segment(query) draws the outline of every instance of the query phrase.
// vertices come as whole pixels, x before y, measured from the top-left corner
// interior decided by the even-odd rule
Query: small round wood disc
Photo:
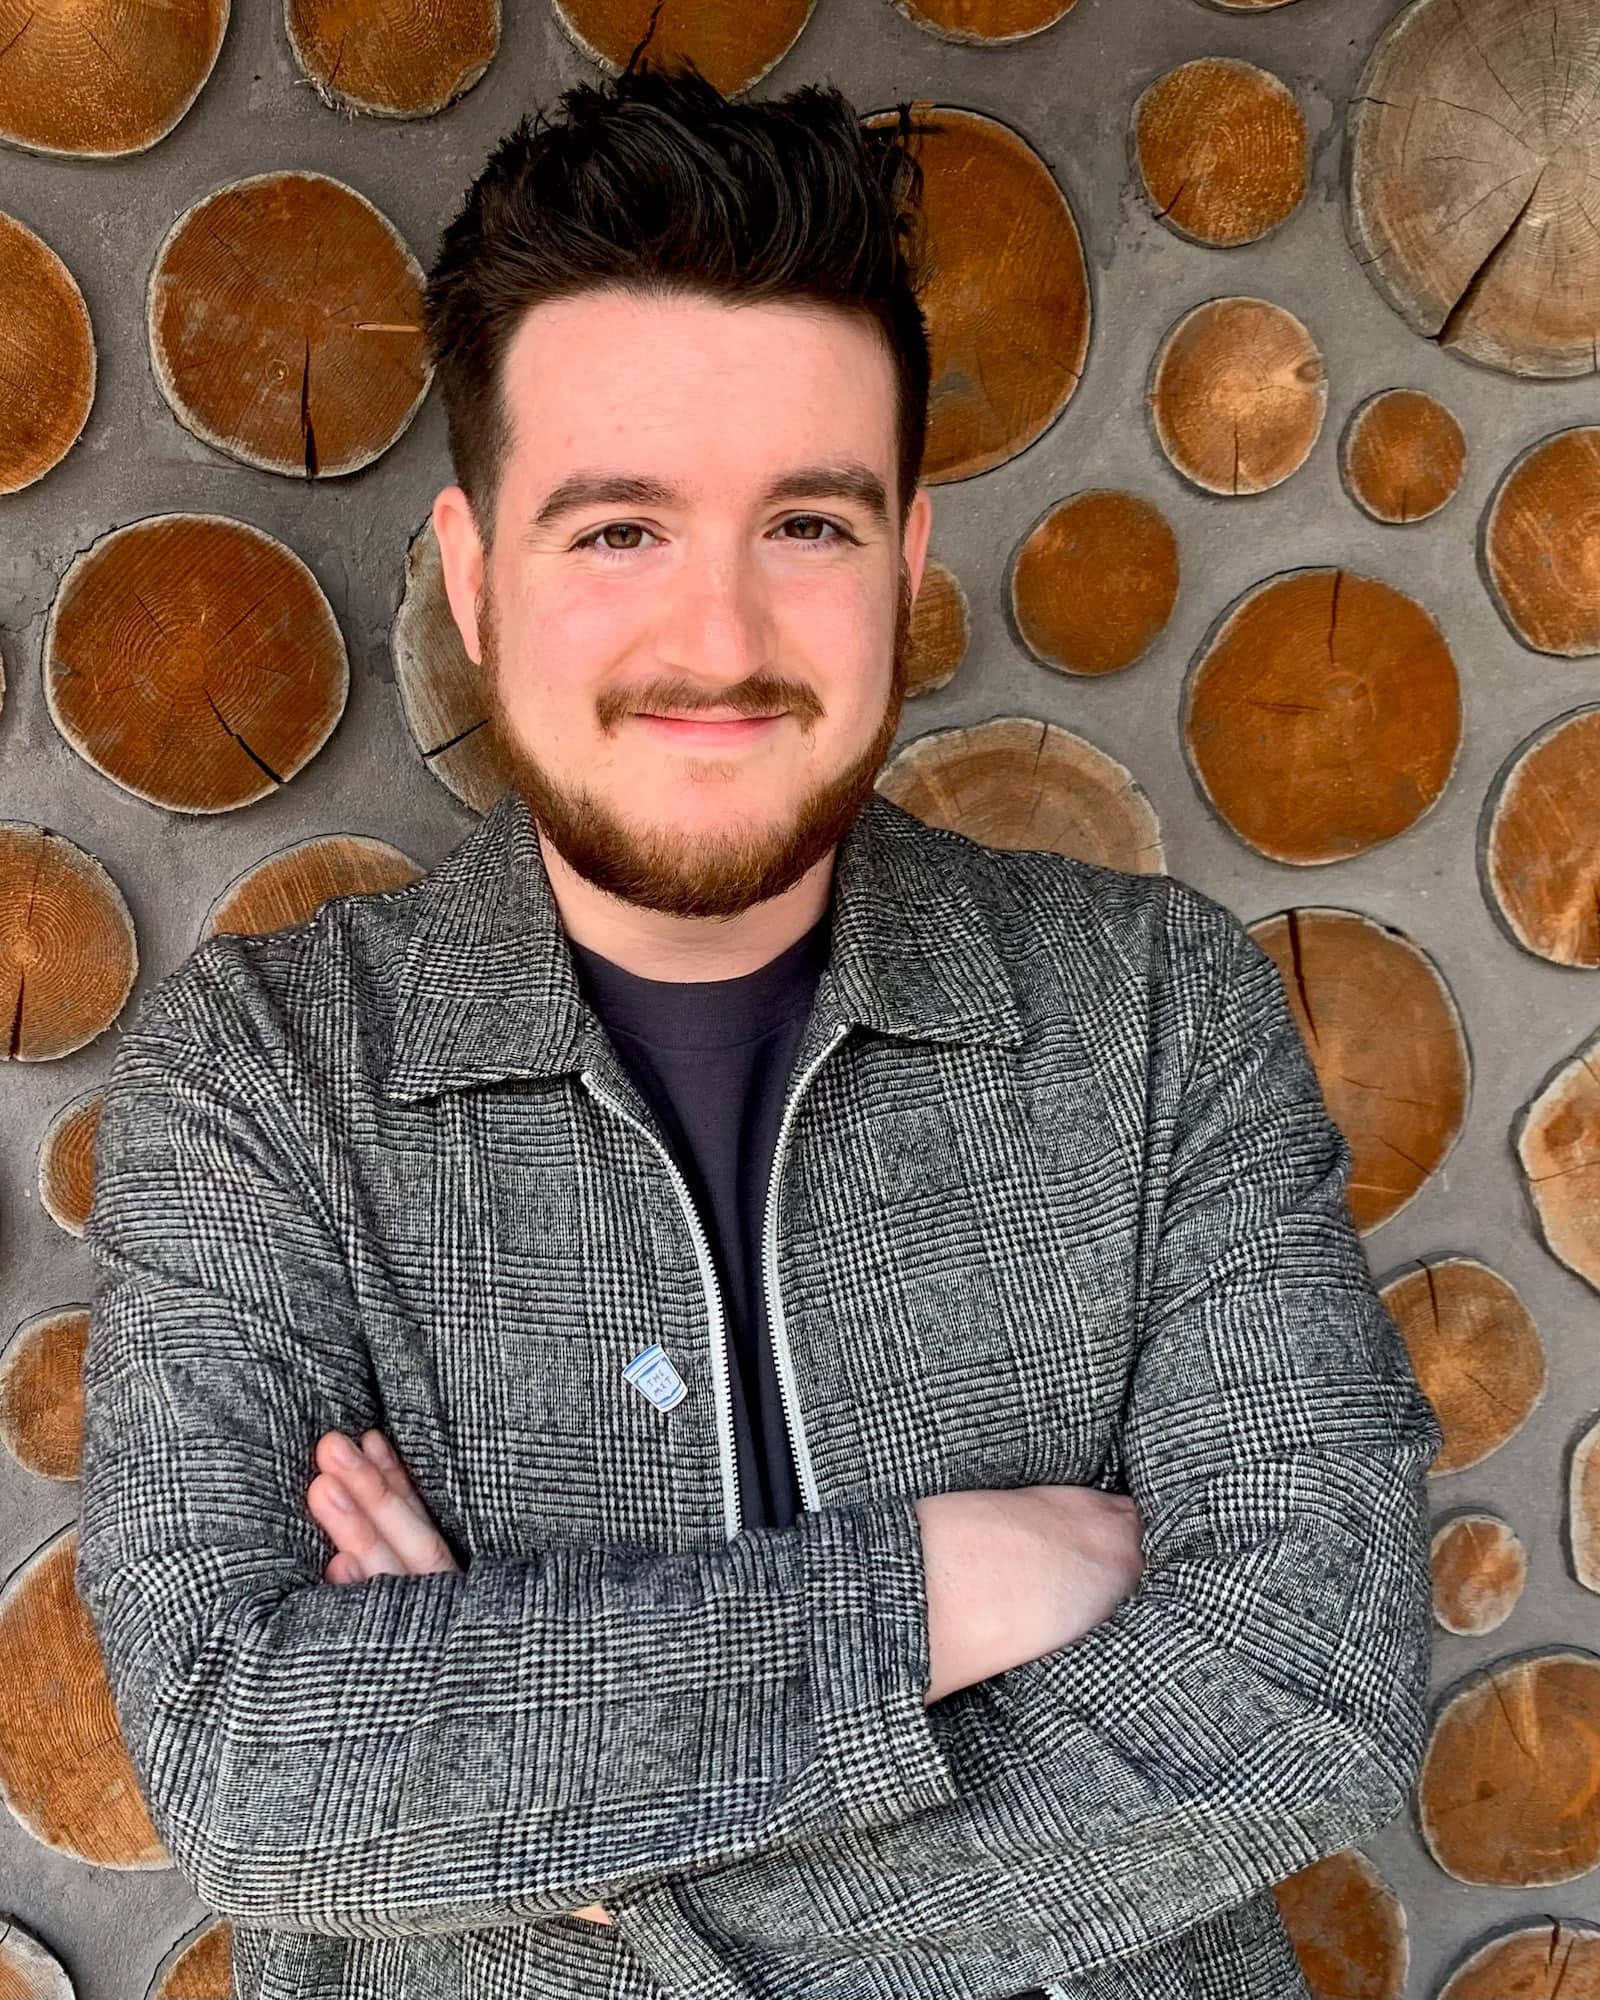
[[[1125,767],[1084,739],[1056,725],[1029,717],[1003,716],[978,724],[932,731],[906,745],[889,760],[877,783],[877,791],[930,825],[947,828],[994,848],[1055,852],[1126,872],[1159,873],[1166,867],[1158,822],[1147,796]]]
[[[481,79],[498,51],[501,28],[500,0],[385,0],[381,6],[352,7],[347,0],[282,0],[288,43],[300,68],[325,103],[349,111],[393,118],[429,117],[451,104]]]
[[[1485,519],[1484,556],[1493,599],[1514,636],[1528,648],[1554,655],[1573,657],[1600,654],[1600,425],[1563,430],[1533,446],[1515,461],[1497,490]]]
[[[291,476],[327,477],[351,473],[375,461],[404,431],[424,399],[432,374],[422,326],[423,270],[393,225],[355,189],[320,173],[280,170],[233,182],[180,214],[158,249],[148,293],[148,333],[154,379],[179,421],[199,439],[254,467]]]
[[[151,1822],[114,1708],[95,1627],[76,1587],[77,1529],[70,1522],[16,1568],[0,1593],[0,1683],[7,1691],[7,1713],[19,1719],[0,1731],[0,1795],[24,1830],[57,1854],[103,1867],[136,1870],[169,1869],[173,1863]]]
[[[1514,1121],[1512,1136],[1529,1196],[1545,1245],[1558,1260],[1600,1291],[1600,1037],[1600,1033],[1558,1068]]]
[[[512,779],[490,728],[480,666],[468,655],[449,606],[438,543],[429,517],[408,545],[400,604],[391,629],[390,649],[403,719],[424,765],[458,800],[480,814],[486,814]]]
[[[82,1239],[92,1204],[94,1177],[94,1149],[104,1098],[103,1088],[96,1086],[65,1103],[52,1117],[39,1148],[37,1186],[42,1208],[62,1230]]]
[[[234,1976],[231,1921],[209,1915],[176,1942],[158,1965],[148,2000],[232,2000],[237,1990]]]
[[[75,1987],[61,1963],[40,1941],[25,1930],[8,1908],[4,1931],[0,1933],[0,1994],[14,1994],[21,2000],[75,2000]]]
[[[1526,1549],[1508,1523],[1496,1515],[1479,1510],[1461,1513],[1438,1525],[1431,1540],[1431,1561],[1434,1617],[1441,1627],[1460,1636],[1479,1636],[1500,1627],[1516,1606],[1525,1584],[1527,1569]]]
[[[1354,1225],[1364,1234],[1399,1213],[1446,1160],[1464,1124],[1470,1091],[1470,1059],[1460,1015],[1444,978],[1421,948],[1395,929],[1354,911],[1300,906],[1250,924],[1249,935],[1275,962],[1330,1113],[1354,1156],[1346,1194]]]
[[[1286,309],[1256,297],[1213,298],[1192,309],[1171,329],[1157,352],[1146,397],[1156,439],[1175,469],[1203,491],[1231,496],[1259,493],[1281,484],[1304,464],[1321,432],[1329,391],[1321,352],[1304,324]]]
[[[990,45],[1024,39],[1054,25],[1072,9],[1077,0],[892,0],[898,11],[908,20],[945,40],[959,44]]]
[[[1269,578],[1227,609],[1197,654],[1184,690],[1183,743],[1204,795],[1230,830],[1270,859],[1300,865],[1324,864],[1364,852],[1408,830],[1434,805],[1451,777],[1462,734],[1461,686],[1453,655],[1440,629],[1421,605],[1384,582],[1341,569],[1309,569]]]
[[[1600,1926],[1565,1916],[1542,1918],[1509,1931],[1503,1931],[1473,1948],[1440,1988],[1436,2000],[1584,2000],[1587,1995],[1600,1995]]]
[[[42,238],[10,216],[0,212],[0,402],[0,495],[14,493],[36,482],[61,461],[82,432],[92,406],[97,376],[96,351],[87,307],[79,287],[64,262]]]
[[[1485,895],[1521,947],[1555,964],[1600,970],[1600,706],[1590,706],[1554,718],[1518,747],[1488,800],[1489,824],[1481,863]]]
[[[905,696],[908,700],[948,685],[965,658],[970,640],[970,613],[967,598],[958,578],[945,564],[930,556],[926,559],[921,584],[914,601],[909,636]]]
[[[1089,489],[1051,506],[1027,533],[1013,558],[1007,585],[1011,617],[1023,642],[1038,661],[1067,673],[1092,676],[1116,672],[1141,658],[1168,624],[1179,588],[1178,540],[1160,509],[1136,494],[1109,489]]]
[[[84,1405],[82,1379],[89,1324],[88,1306],[72,1306],[47,1310],[24,1319],[0,1352],[0,1439],[17,1463],[36,1476],[65,1481],[77,1480],[81,1474]]]
[[[989,471],[1025,450],[1054,422],[1077,389],[1087,355],[1091,321],[1089,279],[1080,235],[1068,198],[1039,154],[1012,127],[977,112],[918,99],[912,106],[907,148],[922,172],[920,269],[916,289],[929,334],[931,382],[923,482],[932,485]],[[896,113],[876,112],[861,121],[870,129],[897,124]]]
[[[1342,443],[1341,470],[1347,490],[1359,506],[1374,519],[1393,526],[1417,522],[1435,514],[1457,493],[1464,473],[1467,453],[1466,438],[1458,421],[1441,402],[1419,390],[1396,387],[1369,398],[1355,411]]]
[[[0,140],[33,152],[89,158],[111,158],[147,150],[174,128],[192,105],[212,71],[229,18],[229,0],[162,0],[160,5],[81,4],[40,6],[37,0],[0,0]]]
[[[687,58],[724,97],[738,96],[766,76],[791,49],[810,18],[816,0],[767,0],[760,6],[740,4],[740,0],[700,0],[698,5],[657,12],[658,0],[552,0],[555,19],[577,49],[609,75],[621,73],[635,48],[649,35],[648,57],[651,67],[674,67]]]
[[[1367,1856],[1355,1848],[1337,1851],[1274,1885],[1273,1893],[1311,1991],[1318,1996],[1341,1996],[1343,2000],[1404,2000],[1409,1951],[1405,1913],[1396,1895]]]
[[[1563,0],[1542,8],[1522,0],[1414,0],[1388,26],[1367,64],[1349,109],[1348,234],[1367,275],[1409,326],[1445,349],[1488,367],[1527,377],[1575,377],[1594,373],[1600,332],[1600,240],[1589,190],[1600,171],[1600,95],[1593,84],[1600,41],[1600,0]]]
[[[1403,1336],[1418,1383],[1439,1420],[1445,1441],[1428,1470],[1437,1476],[1476,1466],[1516,1435],[1544,1394],[1548,1377],[1544,1349],[1536,1324],[1513,1284],[1478,1260],[1460,1255],[1421,1259],[1381,1286],[1380,1297]]]
[[[1420,1829],[1433,1860],[1456,1881],[1486,1886],[1541,1887],[1575,1880],[1600,1862],[1600,1656],[1574,1648],[1541,1650],[1487,1664],[1446,1695],[1435,1718],[1415,1791]]]
[[[1573,1450],[1568,1483],[1568,1534],[1574,1578],[1587,1590],[1600,1594],[1600,1418],[1585,1431]]]
[[[219,932],[259,934],[296,926],[310,919],[325,901],[337,896],[376,893],[407,886],[424,872],[416,862],[389,843],[372,837],[340,833],[315,836],[289,846],[255,864],[227,886],[208,913],[202,929],[202,940]]]
[[[111,1026],[130,995],[139,967],[133,919],[117,885],[96,857],[51,829],[25,822],[0,820],[0,1060],[49,1061],[79,1050]]]
[[[69,566],[48,616],[43,648],[48,710],[64,738],[87,762],[137,797],[179,812],[217,813],[250,804],[287,782],[325,745],[346,706],[349,664],[336,618],[309,568],[286,546],[250,523],[211,515],[167,514],[144,518],[104,536]]]
[[[1146,89],[1134,107],[1133,157],[1146,195],[1158,218],[1181,236],[1215,247],[1231,247],[1257,240],[1279,226],[1300,207],[1308,187],[1309,151],[1306,122],[1293,93],[1278,77],[1247,62],[1229,57],[1205,57],[1175,68]]]

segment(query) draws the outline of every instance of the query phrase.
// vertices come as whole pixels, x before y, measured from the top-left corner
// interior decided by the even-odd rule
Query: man
[[[1349,1222],[1349,1148],[1331,1122],[1273,966],[1229,911],[1181,883],[984,847],[919,823],[872,789],[896,732],[932,509],[918,485],[928,361],[905,248],[907,133],[869,135],[836,92],[731,107],[698,77],[630,69],[614,86],[568,92],[566,124],[504,143],[447,231],[427,299],[458,480],[433,505],[447,591],[512,782],[485,821],[418,885],[329,903],[292,931],[211,941],[148,996],[118,1052],[99,1128],[79,1586],[95,1618],[128,1746],[162,1838],[204,1901],[231,1917],[240,1994],[606,1996],[613,2000],[1166,2000],[1307,1995],[1269,1885],[1392,1818],[1420,1761],[1429,1644],[1425,1469],[1442,1440]]]

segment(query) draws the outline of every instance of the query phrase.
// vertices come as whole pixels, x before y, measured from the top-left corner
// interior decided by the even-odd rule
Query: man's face
[[[932,506],[919,487],[902,538],[897,521],[893,366],[870,321],[787,303],[736,307],[704,299],[653,300],[612,290],[541,305],[526,317],[506,355],[506,399],[513,429],[497,506],[493,555],[486,567],[459,487],[440,494],[433,511],[453,614],[484,677],[489,729],[546,842],[579,876],[625,902],[677,916],[729,917],[785,891],[832,851],[867,802],[897,730],[905,686],[911,609],[924,564]],[[656,482],[654,490],[594,492],[556,514],[546,511],[563,485],[592,478]],[[830,479],[775,497],[772,484],[805,468],[849,465],[856,486]],[[776,717],[711,736],[705,725],[717,716]],[[693,713],[702,718],[692,734],[646,718]]]

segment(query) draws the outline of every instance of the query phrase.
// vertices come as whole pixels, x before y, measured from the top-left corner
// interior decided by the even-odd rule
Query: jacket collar
[[[402,1102],[507,1077],[531,1078],[575,1071],[603,1052],[603,1030],[581,993],[531,815],[521,795],[509,786],[473,831],[405,893],[416,898],[417,920],[406,949],[384,1095]],[[831,943],[802,1054],[847,1023],[891,1035],[1014,1046],[1024,1033],[1015,995],[977,879],[982,858],[875,792],[836,850]]]

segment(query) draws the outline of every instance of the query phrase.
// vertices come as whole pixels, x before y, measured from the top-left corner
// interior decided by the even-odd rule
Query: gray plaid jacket
[[[806,1513],[790,1530],[739,1528],[719,1283],[682,1177],[576,981],[530,817],[511,790],[432,872],[399,891],[336,898],[292,930],[210,939],[143,997],[114,1055],[97,1142],[78,1587],[95,1623],[125,1740],[160,1838],[202,1902],[233,1920],[237,1993],[283,2000],[992,2000],[1038,1983],[1056,2000],[1283,2000],[1308,1995],[1269,1885],[1382,1826],[1405,1807],[1424,1749],[1430,1633],[1426,1468],[1443,1441],[1349,1220],[1349,1146],[1331,1120],[1275,967],[1229,910],[1179,881],[979,845],[874,797],[839,849],[831,952],[797,1058],[766,1211],[765,1285]],[[1079,1641],[925,1705],[929,1652],[916,1495],[1049,1482],[1130,1492],[1143,1520],[1145,1574],[1133,1596]],[[461,1570],[327,1584],[328,1543],[304,1504],[319,1436],[373,1426],[396,1443]],[[687,1388],[661,1409],[623,1371],[656,1342]],[[612,1927],[569,1914],[598,1899]]]

